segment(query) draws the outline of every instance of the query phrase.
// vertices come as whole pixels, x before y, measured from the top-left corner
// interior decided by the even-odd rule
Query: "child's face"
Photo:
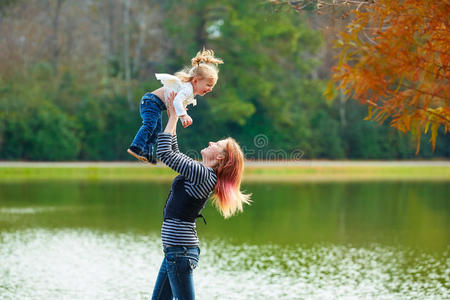
[[[214,87],[217,81],[217,79],[212,77],[208,78],[204,78],[200,79],[199,78],[195,78],[192,80],[192,84],[194,93],[194,95],[198,95],[203,96],[211,91]]]

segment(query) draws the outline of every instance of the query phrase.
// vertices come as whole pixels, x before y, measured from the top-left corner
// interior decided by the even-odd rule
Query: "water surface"
[[[364,183],[248,184],[243,187],[253,194],[254,203],[238,216],[225,220],[209,205],[204,212],[208,225],[204,225],[200,218],[196,223],[201,243],[201,254],[199,266],[195,273],[197,299],[450,299],[450,207],[447,197],[450,188],[448,183],[414,182],[369,182]],[[0,183],[0,299],[149,299],[162,257],[159,234],[164,203],[170,183],[98,182],[74,181]]]

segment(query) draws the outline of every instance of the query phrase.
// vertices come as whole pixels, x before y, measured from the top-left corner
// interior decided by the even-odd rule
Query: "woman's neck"
[[[211,168],[215,170],[217,165],[217,161],[202,161],[201,163],[205,166]]]

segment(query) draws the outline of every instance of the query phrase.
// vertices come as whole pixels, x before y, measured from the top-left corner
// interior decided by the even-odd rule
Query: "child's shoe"
[[[147,161],[152,164],[156,165],[157,164],[157,160],[156,159],[153,155],[149,154],[147,156]]]
[[[139,160],[144,162],[148,162],[148,161],[147,157],[140,154],[141,153],[140,149],[134,146],[130,146],[130,148],[126,151],[130,154]]]

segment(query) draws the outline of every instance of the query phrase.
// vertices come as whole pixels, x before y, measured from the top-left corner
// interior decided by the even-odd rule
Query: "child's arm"
[[[180,116],[180,118],[182,122],[183,127],[185,127],[185,128],[191,125],[193,121],[192,122],[192,118],[188,115],[186,114],[182,116]]]
[[[184,107],[183,102],[186,98],[192,97],[193,93],[193,90],[191,85],[190,84],[186,84],[177,94],[173,101],[173,106],[175,110],[176,115],[179,117],[184,116],[182,115],[187,115],[187,113]]]
[[[187,84],[183,86],[183,87],[177,94],[173,101],[173,106],[175,110],[176,115],[181,119],[183,127],[187,127],[191,125],[193,121],[192,120],[192,119],[187,113],[183,103],[184,101],[185,100],[193,96],[193,92],[192,85],[188,84]]]
[[[186,114],[180,117],[180,118],[184,127],[187,127],[191,125],[192,124],[192,120],[189,115]],[[177,95],[177,93],[173,92],[168,96],[168,102],[172,104]],[[175,136],[176,134],[176,127],[175,125],[172,131],[172,135]],[[168,108],[167,111],[168,117],[170,117],[170,111]],[[186,111],[188,110],[185,106],[184,109]]]

